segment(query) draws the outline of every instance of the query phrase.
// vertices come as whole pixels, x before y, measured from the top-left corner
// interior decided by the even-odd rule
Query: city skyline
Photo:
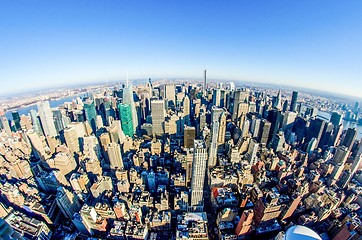
[[[0,60],[0,80],[5,85],[0,91],[0,95],[34,89],[48,88],[99,81],[114,81],[129,73],[130,79],[166,78],[180,77],[185,78],[202,78],[202,69],[207,68],[209,79],[221,79],[271,83],[315,89],[359,97],[361,69],[361,49],[359,43],[362,37],[360,30],[362,19],[358,10],[362,4],[358,1],[351,1],[345,4],[334,1],[326,1],[294,3],[283,1],[277,3],[227,2],[229,3],[210,2],[206,4],[198,2],[174,3],[164,2],[161,9],[158,5],[145,2],[141,4],[126,2],[61,2],[32,4],[24,1],[15,3],[2,2],[0,10],[0,31],[4,37],[0,39],[0,49],[2,53]]]

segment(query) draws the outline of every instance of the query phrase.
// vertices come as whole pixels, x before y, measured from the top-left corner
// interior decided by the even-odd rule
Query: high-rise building
[[[259,137],[259,142],[262,144],[267,144],[269,133],[270,133],[271,123],[265,119],[264,118],[261,122],[260,126]]]
[[[341,124],[342,118],[342,114],[339,113],[334,111],[334,113],[333,111],[331,115],[330,122],[335,126],[337,126]]]
[[[31,111],[30,109],[30,114],[32,122],[33,128],[33,129],[38,135],[42,135],[43,134],[41,129],[41,125],[38,117],[38,112],[37,114],[36,110],[32,109]]]
[[[134,129],[133,125],[132,116],[131,106],[127,104],[123,103],[120,103],[118,106],[120,120],[121,120],[122,129],[125,135],[131,137],[134,135]]]
[[[37,107],[38,105],[38,110],[41,121],[42,126],[45,136],[47,136],[54,137],[58,135],[57,133],[53,119],[53,114],[48,101],[44,101],[42,102],[38,102]]]
[[[225,138],[227,122],[225,111],[224,110],[220,116],[219,124],[218,139],[218,146],[220,146],[224,144],[225,142]]]
[[[196,131],[195,127],[191,126],[185,126],[184,131],[184,147],[187,148],[192,148],[194,144],[194,140],[196,136]]]
[[[312,119],[311,118],[310,124],[308,128],[306,133],[306,137],[305,141],[306,143],[310,141],[312,138],[316,138],[317,142],[317,145],[319,145],[320,139],[321,139],[326,122],[320,119],[316,118]]]
[[[279,130],[281,127],[283,119],[283,116],[280,110],[274,109],[273,109],[269,111],[267,119],[271,124],[270,131],[268,139],[268,143],[272,140],[275,135],[278,134]]]
[[[284,114],[283,122],[282,124],[282,128],[285,133],[287,133],[292,130],[294,122],[297,116],[297,112],[287,111]]]
[[[5,132],[9,135],[11,135],[11,130],[10,125],[8,120],[5,116],[1,116],[0,118],[1,120],[2,130],[3,128]]]
[[[189,95],[186,95],[183,100],[183,114],[184,122],[186,125],[190,125],[191,124],[190,119],[190,100],[188,96]]]
[[[209,152],[208,167],[211,168],[215,166],[217,161],[218,139],[219,126],[219,122],[218,120],[214,120],[211,125],[211,140],[209,150]]]
[[[191,206],[203,206],[203,197],[205,177],[207,164],[207,149],[206,144],[204,140],[195,140],[194,143],[193,162],[192,169],[191,192]]]
[[[59,187],[57,190],[56,202],[61,211],[64,215],[66,217],[70,219],[72,219],[73,215],[80,210],[81,206],[79,202],[78,197],[64,187]]]
[[[20,117],[19,113],[17,111],[13,111],[12,114],[12,116],[16,130],[19,131],[21,130],[21,126],[20,121],[21,120]]]
[[[217,107],[220,107],[221,95],[221,90],[219,89],[214,89],[213,92],[212,101],[213,99],[213,105]]]
[[[176,101],[175,88],[174,84],[166,84],[165,87],[165,98],[168,102],[168,106],[173,107],[176,105]]]
[[[132,119],[134,132],[136,132],[136,130],[138,127],[138,119],[137,112],[134,100],[133,93],[133,86],[132,84],[128,84],[128,82],[127,81],[127,85],[123,90],[123,103],[130,105],[132,114]]]
[[[290,111],[296,112],[297,108],[297,107],[298,92],[297,91],[293,91],[292,96],[290,107]]]
[[[71,151],[75,153],[79,153],[80,151],[80,149],[79,138],[75,129],[71,127],[68,127],[64,129],[64,136],[66,144]]]
[[[96,122],[97,116],[96,107],[95,109],[94,101],[90,100],[89,100],[84,103],[84,110],[86,118],[86,119],[89,123],[94,133],[95,131],[96,133],[97,126]]]
[[[164,133],[165,112],[165,104],[164,100],[162,100],[152,99],[151,101],[152,121],[152,126],[153,134],[159,135],[163,135]]]
[[[63,121],[63,116],[60,110],[58,109],[54,109],[52,110],[53,114],[53,117],[56,130],[58,133],[64,129],[65,127],[65,125]]]
[[[111,169],[117,169],[115,168],[121,169],[124,167],[120,149],[120,145],[116,143],[112,142],[107,147],[107,151],[108,157],[110,164]]]
[[[349,151],[351,150],[356,139],[358,133],[355,128],[348,128],[347,132],[346,132],[341,144],[341,145],[346,146],[349,150]]]
[[[251,139],[249,143],[248,149],[247,151],[246,156],[249,161],[250,165],[252,165],[252,166],[256,164],[258,159],[257,154],[257,153],[259,149],[259,144],[255,139]]]

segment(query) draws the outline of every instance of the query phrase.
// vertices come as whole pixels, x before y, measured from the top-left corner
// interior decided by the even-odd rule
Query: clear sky
[[[171,0],[163,1],[60,0],[45,1],[29,0],[1,0],[0,8],[0,95],[32,89],[103,80],[125,79],[128,71],[130,79],[176,77],[202,77],[202,70],[207,67],[209,79],[227,79],[279,83],[324,90],[362,97],[362,1],[309,0],[261,1],[254,0],[192,1]]]

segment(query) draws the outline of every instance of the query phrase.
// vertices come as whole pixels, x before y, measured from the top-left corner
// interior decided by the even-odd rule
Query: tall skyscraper
[[[168,106],[173,107],[176,105],[176,101],[175,88],[174,84],[166,84],[165,87],[165,100],[166,98],[168,102]]]
[[[242,112],[239,109],[239,103],[246,103],[248,99],[249,95],[249,94],[247,91],[243,90],[235,90],[233,95],[233,99],[232,112],[232,120],[235,121],[236,121],[237,118],[241,116]]]
[[[63,116],[60,110],[58,109],[53,109],[52,112],[53,112],[53,116],[55,127],[58,133],[64,129],[65,128],[63,120]]]
[[[188,96],[189,95],[186,95],[183,100],[183,114],[184,122],[186,125],[190,125],[191,124],[190,117],[190,100]]]
[[[94,133],[96,132],[97,127],[96,122],[97,114],[95,106],[93,100],[89,100],[84,103],[84,110],[86,118],[86,119],[89,123]]]
[[[290,111],[296,112],[297,108],[297,107],[298,92],[297,91],[293,91],[292,96],[290,107]]]
[[[122,158],[120,150],[120,145],[116,143],[112,142],[107,147],[107,151],[108,157],[110,164],[111,169],[117,169],[115,168],[121,169],[124,167]]]
[[[218,146],[220,146],[224,144],[225,142],[226,127],[227,123],[225,111],[223,111],[220,116],[219,124],[218,139]]]
[[[41,124],[38,117],[38,112],[37,114],[36,110],[32,109],[30,112],[30,114],[32,122],[34,133],[35,131],[38,135],[42,135],[43,133],[42,134]]]
[[[59,187],[57,190],[56,202],[61,211],[64,215],[66,217],[70,219],[72,219],[73,215],[80,210],[81,206],[78,200],[78,197],[64,187]]]
[[[164,100],[151,99],[151,103],[152,121],[152,126],[153,134],[159,135],[163,135],[164,133],[165,112],[165,104]]]
[[[194,146],[193,161],[192,169],[191,192],[191,206],[203,206],[203,195],[205,178],[207,162],[207,149],[206,144],[204,140],[195,140],[194,142]]]
[[[342,114],[341,114],[337,112],[332,112],[331,116],[330,121],[334,126],[337,126],[341,124],[342,118]]]
[[[135,133],[138,127],[138,120],[137,111],[135,105],[133,94],[133,86],[132,84],[128,84],[128,80],[127,82],[127,86],[124,88],[123,93],[123,103],[129,104],[131,108],[132,116],[133,128]]]
[[[21,130],[21,126],[20,122],[21,120],[18,112],[17,111],[13,111],[12,113],[12,117],[15,125],[16,130],[19,131]]]
[[[219,89],[214,89],[213,92],[213,105],[218,106],[216,107],[220,107],[221,95],[221,90]]]
[[[353,146],[354,142],[356,139],[358,133],[355,128],[348,128],[348,129],[342,141],[341,145],[345,146],[349,149],[347,150],[351,150]]]
[[[269,133],[270,133],[271,123],[265,119],[264,118],[261,122],[261,124],[259,134],[259,142],[262,144],[267,144]]]
[[[326,122],[320,119],[316,118],[315,119],[311,119],[310,124],[306,133],[306,137],[305,141],[306,143],[310,141],[312,138],[316,138],[317,142],[316,144],[319,145],[320,140],[322,136],[323,132]]]
[[[219,121],[218,120],[214,120],[211,125],[211,140],[209,150],[209,154],[208,167],[210,168],[215,166],[217,161],[218,140],[219,125]]]
[[[125,135],[128,136],[132,137],[134,134],[135,133],[134,130],[132,118],[132,114],[131,107],[130,105],[124,103],[120,103],[118,106],[119,113],[119,117],[121,121],[122,129]]]
[[[42,126],[45,136],[47,136],[54,137],[58,135],[55,126],[53,119],[53,114],[48,101],[44,101],[42,102],[38,102],[37,106]]]
[[[184,131],[184,147],[187,148],[192,148],[194,144],[194,140],[196,136],[196,131],[195,127],[191,126],[185,126]]]
[[[5,117],[7,116],[0,116],[2,128],[8,135],[11,135],[11,130],[9,122],[7,118]]]
[[[268,139],[268,143],[272,140],[275,135],[278,134],[280,128],[282,124],[283,118],[283,116],[280,110],[274,109],[273,109],[269,111],[267,119],[271,124],[270,131]]]

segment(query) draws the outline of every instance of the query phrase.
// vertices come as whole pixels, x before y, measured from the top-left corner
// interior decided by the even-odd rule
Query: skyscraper
[[[90,100],[89,100],[84,103],[84,110],[86,118],[86,119],[89,123],[94,133],[96,132],[97,127],[96,123],[97,113],[95,108],[94,101]]]
[[[151,103],[152,121],[152,126],[153,134],[159,135],[163,135],[164,133],[165,112],[165,104],[164,100],[151,99]]]
[[[32,109],[30,112],[31,119],[32,121],[33,129],[38,135],[42,135],[41,125],[36,110]]]
[[[21,130],[21,126],[20,121],[21,120],[18,112],[17,111],[13,111],[12,113],[12,117],[15,125],[16,130],[19,131]]]
[[[174,107],[176,105],[176,101],[175,88],[174,84],[166,84],[165,87],[165,100],[166,98],[168,102],[168,106],[170,106]]]
[[[218,141],[219,122],[220,121],[216,120],[212,122],[211,129],[211,140],[209,150],[209,154],[208,167],[214,167],[216,164],[217,159]]]
[[[261,122],[261,124],[259,134],[259,142],[262,144],[267,144],[269,133],[270,133],[271,123],[265,119],[264,118]]]
[[[53,119],[53,114],[48,101],[44,101],[42,102],[38,102],[37,107],[38,105],[38,110],[41,121],[42,126],[45,136],[47,136],[54,137],[58,135],[55,126]]]
[[[132,119],[134,132],[136,132],[136,130],[138,126],[138,120],[137,111],[135,105],[133,94],[133,86],[132,84],[128,84],[128,80],[127,82],[127,86],[124,88],[123,93],[123,103],[130,105],[132,114]]]
[[[8,135],[11,135],[11,130],[10,125],[8,119],[4,116],[0,116],[2,128]]]
[[[108,157],[110,164],[111,169],[117,169],[115,168],[121,169],[124,167],[122,158],[120,150],[120,145],[116,143],[112,142],[107,147],[107,151]]]
[[[332,112],[331,116],[330,121],[334,126],[337,126],[341,124],[342,116],[343,115],[337,112]]]
[[[64,215],[66,217],[70,219],[72,219],[73,215],[80,210],[81,206],[76,195],[75,195],[64,187],[59,187],[57,190],[56,202],[61,211]]]
[[[188,96],[189,95],[186,95],[183,100],[183,114],[184,122],[186,125],[190,125],[191,121],[190,123],[190,100]]]
[[[275,135],[278,134],[280,128],[282,124],[283,119],[283,115],[282,115],[280,110],[274,109],[273,109],[269,111],[267,119],[271,124],[270,131],[268,139],[268,143],[272,140]]]
[[[358,133],[355,128],[348,128],[348,129],[345,135],[341,144],[341,145],[345,146],[350,150],[352,149],[353,145]]]
[[[297,103],[298,93],[297,91],[293,91],[292,96],[290,107],[290,111],[296,112],[297,108]]]
[[[191,206],[203,206],[203,196],[205,176],[207,163],[207,150],[206,145],[204,140],[195,140],[194,142],[194,146],[193,161],[192,169],[191,192]]]
[[[118,106],[119,113],[119,117],[121,121],[122,129],[125,135],[128,136],[132,137],[134,134],[134,129],[133,125],[132,116],[131,106],[127,104],[123,103],[120,103]]]
[[[192,148],[194,144],[194,140],[196,136],[196,131],[195,127],[191,126],[185,126],[184,131],[184,147],[187,148]]]

